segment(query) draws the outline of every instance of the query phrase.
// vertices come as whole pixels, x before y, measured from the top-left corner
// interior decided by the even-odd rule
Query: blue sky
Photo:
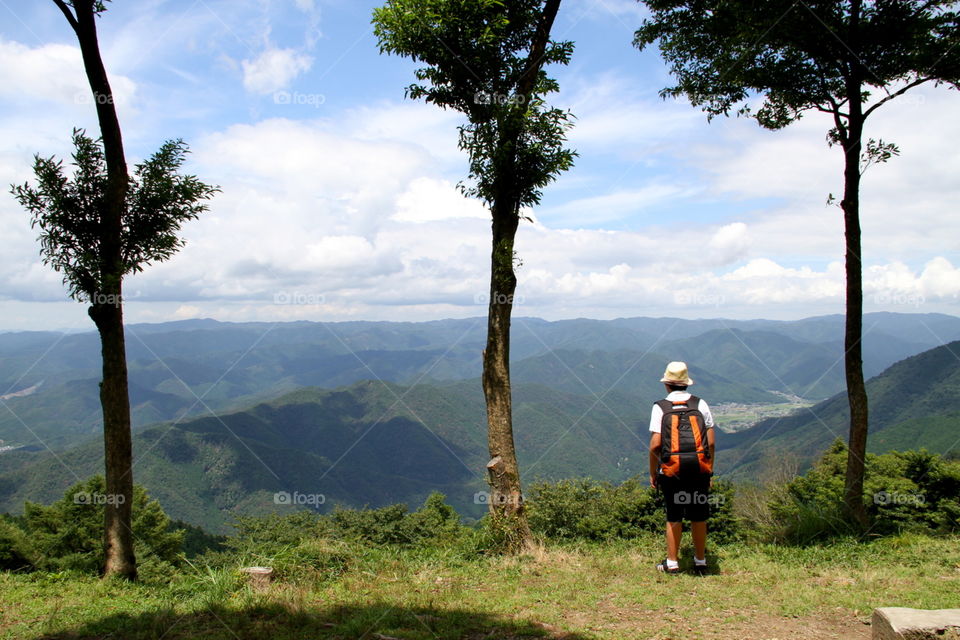
[[[379,54],[369,21],[376,2],[357,0],[218,1],[214,0],[115,0],[99,22],[101,46],[115,91],[130,165],[147,156],[167,138],[184,138],[193,150],[189,171],[223,188],[206,215],[183,229],[188,246],[180,255],[127,280],[127,321],[150,322],[197,317],[236,320],[426,319],[483,315],[487,285],[489,221],[481,205],[461,198],[454,186],[465,175],[466,161],[455,145],[459,115],[403,98],[416,66],[411,61]],[[578,116],[569,141],[579,153],[575,168],[551,185],[517,239],[522,266],[516,314],[550,318],[670,315],[683,317],[792,318],[843,311],[841,210],[824,205],[828,193],[840,193],[842,157],[823,140],[830,123],[813,115],[781,132],[765,132],[748,120],[707,119],[683,101],[662,101],[657,92],[671,80],[655,49],[640,52],[631,46],[632,33],[644,17],[643,6],[631,0],[563,0],[553,36],[577,44],[570,67],[551,69],[563,89],[552,101]],[[863,196],[866,310],[959,312],[960,308],[960,180],[960,158],[952,142],[960,138],[960,94],[941,88],[922,88],[877,111],[867,135],[897,141],[903,155],[866,173]],[[0,183],[29,180],[32,155],[68,155],[71,127],[98,131],[74,36],[53,2],[0,0]],[[0,231],[7,242],[0,260],[0,329],[91,328],[82,305],[68,301],[59,277],[42,265],[27,215],[5,191],[0,196]]]

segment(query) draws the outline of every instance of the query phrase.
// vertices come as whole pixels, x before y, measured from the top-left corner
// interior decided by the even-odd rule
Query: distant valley
[[[480,318],[419,323],[226,323],[199,321],[129,326],[127,343],[135,426],[135,475],[172,515],[222,532],[234,513],[260,513],[296,506],[276,503],[275,495],[323,495],[322,508],[421,501],[431,490],[442,490],[463,513],[478,516],[486,509],[474,496],[486,488],[481,472],[486,461],[485,412],[478,379],[485,324]],[[756,417],[758,425],[721,437],[721,468],[739,479],[753,479],[773,453],[789,450],[805,461],[845,432],[841,352],[842,316],[830,316],[791,322],[635,318],[610,321],[515,319],[512,331],[516,439],[525,479],[585,475],[615,482],[645,470],[646,423],[651,402],[663,393],[658,381],[667,360],[687,359],[699,393],[740,430]],[[0,420],[0,510],[19,511],[25,499],[48,501],[60,496],[70,484],[102,469],[96,334],[0,333],[5,415]],[[947,446],[943,432],[955,426],[957,393],[938,402],[913,389],[904,371],[932,367],[952,385],[959,360],[948,355],[960,349],[943,343],[960,339],[960,318],[933,314],[868,314],[865,318],[865,370],[873,379],[869,388],[874,405],[872,447]],[[909,429],[909,420],[920,420],[926,434],[918,440]],[[790,407],[807,406],[788,415]]]

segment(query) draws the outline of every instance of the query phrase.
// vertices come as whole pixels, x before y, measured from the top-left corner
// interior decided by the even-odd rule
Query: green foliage
[[[62,499],[46,506],[29,502],[25,503],[22,530],[30,542],[30,562],[34,567],[50,571],[75,570],[94,573],[100,571],[104,563],[103,546],[104,511],[102,500],[107,498],[103,476],[97,475],[70,487]],[[175,566],[180,563],[183,531],[170,529],[170,521],[156,500],[150,500],[143,486],[135,485],[132,509],[132,526],[136,553],[140,561],[146,563],[154,574],[162,573],[161,565]]]
[[[338,576],[366,550],[397,548],[450,549],[468,552],[475,547],[470,529],[459,523],[459,516],[453,508],[445,503],[443,495],[435,492],[428,496],[423,506],[409,513],[405,505],[392,505],[375,509],[355,509],[337,508],[330,514],[322,515],[306,510],[284,515],[276,514],[260,517],[238,517],[235,525],[236,534],[225,541],[226,550],[206,552],[196,560],[210,572],[253,565],[271,566],[278,577],[295,582],[314,582]]]
[[[417,511],[409,512],[406,505],[398,504],[372,509],[352,509],[337,506],[330,514],[322,515],[306,510],[284,515],[276,514],[260,517],[237,517],[236,535],[227,539],[226,546],[235,551],[244,552],[265,547],[278,548],[298,545],[305,539],[325,538],[379,545],[441,545],[457,542],[466,530],[453,507],[446,504],[444,495],[434,491]]]
[[[900,156],[900,149],[895,143],[887,143],[882,140],[876,140],[871,138],[867,141],[866,148],[861,155],[860,173],[863,174],[871,165],[885,163],[895,156]]]
[[[202,528],[180,520],[176,520],[170,522],[170,530],[180,530],[183,534],[182,551],[188,559],[209,551],[219,551],[225,549],[226,536],[211,534],[206,531]]]
[[[618,485],[581,478],[566,479],[555,482],[538,482],[531,485],[528,500],[529,524],[535,533],[554,540],[565,539],[603,540],[640,537],[647,532],[663,532],[665,525],[665,511],[662,493],[649,487],[646,476],[638,475]],[[717,542],[731,541],[738,536],[738,528],[733,513],[733,488],[728,482],[714,480],[711,496],[711,513],[709,524],[711,538]]]
[[[845,121],[850,117],[849,99],[867,102],[871,94],[860,87],[875,87],[884,93],[874,107],[924,81],[960,83],[960,63],[950,51],[960,42],[960,22],[953,0],[918,0],[849,2],[841,0],[821,0],[800,4],[785,0],[774,0],[760,5],[744,0],[704,3],[692,0],[645,0],[653,16],[645,20],[634,39],[640,49],[656,41],[678,84],[662,90],[662,96],[687,96],[695,106],[702,106],[709,116],[726,115],[739,104],[739,114],[753,116],[763,128],[780,129],[812,109],[834,113],[839,129],[832,133],[838,142],[845,134]],[[764,102],[754,113],[744,102],[751,93],[763,94]],[[852,81],[856,94],[848,95]]]
[[[865,490],[865,504],[872,523],[866,535],[892,535],[907,531],[932,532],[960,532],[960,463],[921,451],[892,452],[880,455],[868,454],[866,461]],[[770,500],[770,509],[777,527],[772,533],[775,540],[802,544],[855,534],[842,513],[842,505],[846,464],[846,446],[838,439],[808,473],[792,480]]]
[[[83,130],[75,129],[73,133],[75,171],[72,180],[64,174],[63,161],[35,156],[34,169],[38,185],[23,184],[12,186],[12,192],[18,201],[32,216],[32,226],[40,228],[41,253],[45,263],[62,275],[74,299],[111,304],[119,301],[99,300],[97,294],[102,290],[108,277],[141,271],[149,263],[166,261],[183,246],[184,242],[177,234],[183,223],[195,218],[208,208],[203,202],[219,190],[203,183],[194,176],[178,173],[189,151],[182,140],[166,141],[150,159],[136,166],[129,183],[120,239],[121,261],[119,274],[108,273],[109,265],[105,264],[102,218],[107,210],[107,170],[102,143],[86,136]]]
[[[459,516],[453,508],[446,504],[442,494],[434,492],[426,500],[423,506],[415,512],[408,513],[406,505],[398,504],[375,509],[355,509],[337,508],[330,514],[329,519],[336,536],[346,539],[363,541],[378,545],[387,544],[414,545],[437,545],[456,541],[463,532],[464,527],[459,523]]]
[[[575,153],[564,147],[566,130],[571,126],[569,112],[547,106],[542,96],[558,90],[558,84],[541,69],[545,64],[568,64],[574,44],[544,40],[548,34],[541,34],[545,13],[545,0],[392,0],[374,11],[373,22],[381,51],[408,57],[427,65],[414,73],[419,83],[407,87],[407,96],[463,112],[470,122],[460,128],[460,148],[469,152],[472,186],[463,189],[468,195],[509,208],[503,214],[517,216],[520,207],[538,204],[543,188],[572,165]],[[545,45],[540,56],[533,53],[538,41]]]
[[[32,568],[31,558],[35,557],[36,553],[24,531],[16,525],[12,518],[4,514],[0,516],[0,570],[7,571],[13,571],[24,570]]]

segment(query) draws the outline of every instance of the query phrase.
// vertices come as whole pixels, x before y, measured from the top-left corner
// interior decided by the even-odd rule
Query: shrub
[[[871,523],[866,533],[873,535],[889,535],[907,531],[930,532],[954,532],[960,530],[960,462],[948,461],[937,455],[921,450],[867,455],[863,497]],[[770,510],[778,526],[772,535],[773,540],[802,544],[837,537],[864,533],[846,519],[843,510],[844,481],[846,465],[846,445],[838,439],[807,473],[788,482],[770,501]]]
[[[385,544],[431,546],[445,545],[457,542],[465,533],[466,527],[460,524],[460,518],[454,508],[445,503],[445,495],[435,491],[426,498],[423,506],[409,514],[406,505],[397,504],[374,509],[349,509],[337,507],[328,517],[334,537],[367,542],[379,545]]]
[[[225,549],[226,536],[209,533],[201,527],[179,520],[170,522],[169,531],[182,530],[183,534],[182,551],[187,558],[192,558],[208,551],[219,551]]]
[[[105,495],[105,482],[103,476],[96,475],[69,488],[62,499],[47,506],[26,501],[22,521],[23,531],[30,541],[32,550],[31,565],[39,569],[54,571],[73,570],[95,573],[100,571],[104,562],[103,536],[104,518],[104,507],[95,497]],[[183,533],[178,530],[170,530],[170,521],[156,500],[150,500],[143,486],[135,485],[132,508],[132,524],[136,556],[142,562],[153,556],[151,561],[176,565],[180,564]]]
[[[531,528],[535,533],[549,539],[609,540],[619,538],[635,538],[646,532],[664,532],[665,514],[662,493],[649,487],[645,476],[635,476],[618,485],[594,481],[588,478],[565,479],[554,482],[535,482],[529,488],[527,505]],[[712,505],[709,526],[711,538],[718,543],[737,538],[737,525],[733,513],[733,491],[730,482],[714,480],[711,496]]]
[[[30,569],[34,566],[31,560],[36,554],[31,545],[25,532],[8,516],[4,515],[0,517],[0,570],[9,571],[16,571]]]
[[[457,543],[469,530],[460,523],[459,516],[453,507],[446,505],[444,495],[435,492],[428,497],[421,509],[409,513],[405,504],[398,504],[372,509],[355,509],[336,507],[328,516],[305,510],[289,514],[272,514],[265,516],[238,516],[234,525],[237,533],[224,541],[225,552],[209,552],[203,556],[208,562],[218,557],[278,555],[298,547],[305,541],[328,540],[357,542],[373,545],[444,545]]]
[[[198,558],[197,566],[206,566],[208,572],[235,569],[241,566],[259,565],[272,566],[278,578],[294,582],[322,580],[337,576],[375,546],[390,547],[442,547],[458,551],[471,538],[472,532],[460,523],[458,513],[446,503],[443,494],[432,493],[421,508],[411,513],[401,504],[372,509],[350,509],[339,507],[326,516],[306,510],[284,515],[276,514],[254,517],[238,517],[234,525],[237,534],[225,540],[225,551],[209,551]]]

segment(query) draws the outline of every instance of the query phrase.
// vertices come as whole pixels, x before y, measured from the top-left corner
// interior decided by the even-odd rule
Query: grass
[[[703,578],[659,575],[652,568],[663,552],[660,537],[651,536],[634,541],[549,545],[526,556],[473,558],[445,549],[353,548],[345,567],[333,573],[306,572],[296,578],[279,580],[264,592],[255,592],[231,569],[186,568],[171,584],[129,584],[74,574],[0,574],[0,638],[109,638],[171,640],[201,637],[207,640],[322,638],[406,639],[467,638],[555,638],[564,640],[642,638],[869,638],[868,618],[877,606],[955,608],[960,587],[960,538],[905,535],[865,543],[852,540],[805,548],[740,544],[715,546],[708,556],[720,572]],[[682,551],[681,567],[690,563],[690,549]]]

